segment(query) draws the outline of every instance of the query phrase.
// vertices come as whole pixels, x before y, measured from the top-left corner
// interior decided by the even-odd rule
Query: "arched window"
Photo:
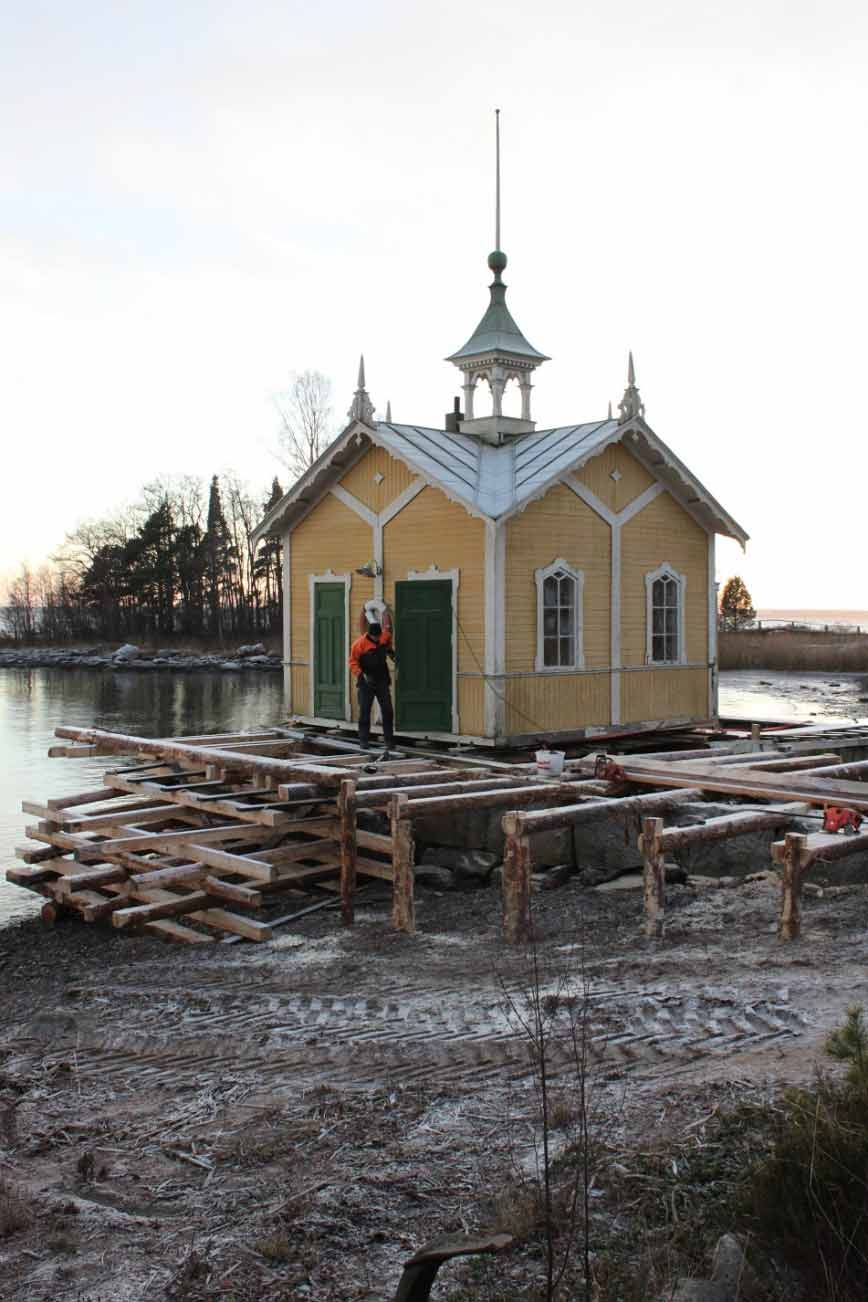
[[[583,574],[569,566],[564,560],[558,559],[549,566],[536,571],[537,601],[537,651],[535,665],[536,670],[568,670],[583,667],[582,636],[582,612]]]
[[[684,628],[684,603],[685,579],[664,562],[659,568],[645,576],[646,590],[646,659],[647,663],[664,664],[684,663],[685,659]]]

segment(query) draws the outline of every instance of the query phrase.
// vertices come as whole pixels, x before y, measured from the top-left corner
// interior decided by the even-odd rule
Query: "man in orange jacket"
[[[384,743],[387,752],[393,745],[394,715],[390,691],[391,681],[386,658],[395,659],[392,637],[392,625],[389,610],[384,609],[382,626],[378,623],[369,623],[363,606],[360,619],[362,634],[352,645],[349,660],[350,669],[357,681],[359,706],[358,734],[360,746],[364,749],[370,749],[370,723],[372,706],[375,699],[379,702],[382,719]]]

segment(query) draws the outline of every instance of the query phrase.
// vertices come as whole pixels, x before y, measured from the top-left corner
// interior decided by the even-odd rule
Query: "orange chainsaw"
[[[829,805],[824,807],[823,831],[831,833],[842,831],[848,835],[855,835],[858,831],[862,821],[862,816],[855,811],[846,808]]]

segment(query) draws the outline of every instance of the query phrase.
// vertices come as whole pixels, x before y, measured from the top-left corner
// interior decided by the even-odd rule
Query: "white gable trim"
[[[645,574],[646,600],[646,665],[652,666],[683,665],[687,664],[685,635],[686,577],[675,570],[669,563],[664,561],[656,570]],[[675,580],[678,588],[678,657],[672,661],[655,661],[652,656],[653,646],[653,621],[652,617],[653,597],[653,585],[655,580],[667,576]]]
[[[583,594],[584,586],[584,574],[559,557],[549,565],[535,571],[537,623],[537,633],[535,667],[535,672],[556,673],[573,672],[584,669],[583,640],[584,622]],[[573,662],[565,666],[546,666],[544,662],[544,631],[543,627],[544,595],[544,580],[558,571],[566,572],[576,583],[576,593]]]
[[[381,525],[386,525],[423,491],[429,485],[423,477],[416,477],[409,486],[381,511],[378,518]]]
[[[292,671],[291,666],[292,656],[291,591],[291,534],[286,530],[282,538],[282,614],[283,648],[283,682],[285,703],[288,713],[292,712],[293,705],[292,696]]]
[[[328,492],[372,527],[376,524],[377,514],[368,507],[352,494],[343,488],[339,483],[329,488]]]

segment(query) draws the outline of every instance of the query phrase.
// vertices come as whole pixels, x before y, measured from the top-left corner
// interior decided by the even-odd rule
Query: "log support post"
[[[645,933],[648,938],[662,939],[665,913],[665,878],[664,855],[662,846],[663,820],[658,817],[647,817],[642,821],[642,833],[639,839],[639,848],[643,858],[644,888]]]
[[[354,922],[354,899],[356,888],[356,781],[352,779],[344,779],[341,783],[338,800],[338,811],[340,823],[340,887],[342,920],[345,926],[352,926]]]
[[[783,941],[791,941],[799,938],[801,923],[801,902],[803,873],[807,865],[806,845],[807,841],[806,835],[795,833],[787,833],[785,837],[782,865],[782,885],[779,939]]]
[[[529,837],[521,835],[517,817],[513,814],[507,814],[502,821],[506,835],[502,875],[503,919],[504,937],[509,944],[526,944],[531,938],[530,876],[531,872],[531,854]]]
[[[394,928],[410,934],[415,934],[414,862],[414,846],[412,822],[407,810],[408,799],[405,795],[397,794],[391,798],[390,805],[393,869],[393,901],[392,920]]]

